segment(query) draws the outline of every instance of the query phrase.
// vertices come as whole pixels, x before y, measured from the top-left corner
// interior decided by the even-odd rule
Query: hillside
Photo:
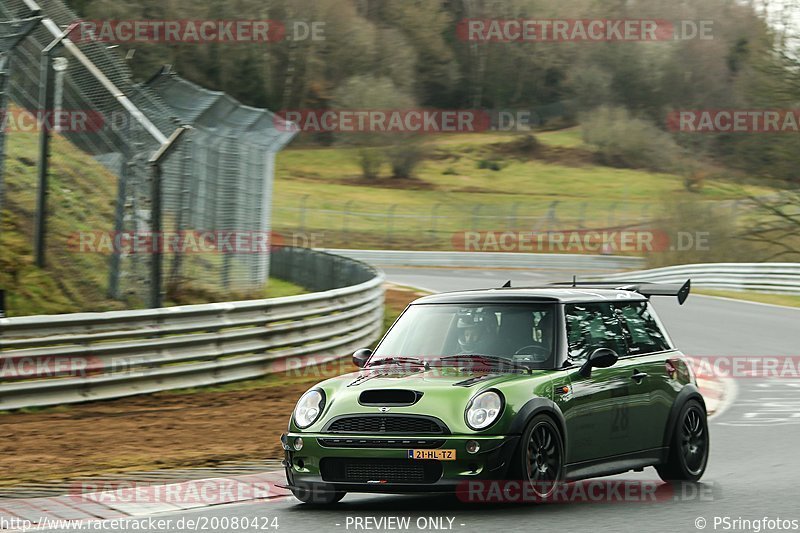
[[[435,249],[452,249],[452,234],[469,230],[494,230],[544,228],[563,230],[620,226],[657,218],[670,203],[695,203],[720,208],[747,196],[767,194],[773,189],[739,178],[731,178],[727,169],[712,169],[698,191],[688,192],[683,175],[632,168],[617,168],[597,164],[593,152],[582,141],[579,127],[535,134],[533,142],[528,135],[509,133],[481,133],[426,136],[421,142],[425,155],[412,179],[391,178],[388,164],[384,164],[378,179],[363,179],[357,160],[360,149],[345,146],[321,147],[294,145],[280,154],[277,161],[273,225],[278,232],[303,234],[317,240],[317,245]]]
[[[69,234],[85,230],[109,231],[113,229],[114,202],[116,195],[116,178],[98,163],[58,136],[53,136],[51,148],[53,154],[50,179],[48,234],[48,267],[42,271],[34,265],[33,247],[38,139],[37,133],[16,132],[8,134],[6,150],[5,199],[0,242],[0,286],[6,289],[8,317],[36,313],[63,313],[78,310],[105,310],[122,308],[122,304],[107,298],[108,257],[100,254],[70,252],[66,245]]]

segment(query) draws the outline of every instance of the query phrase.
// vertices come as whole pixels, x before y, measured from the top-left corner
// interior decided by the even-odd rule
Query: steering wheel
[[[536,344],[532,344],[524,346],[517,350],[516,349],[515,355],[532,355],[540,361],[546,360],[550,355],[550,350],[540,345]]]

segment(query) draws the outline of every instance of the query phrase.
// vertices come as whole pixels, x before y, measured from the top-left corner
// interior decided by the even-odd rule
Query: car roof
[[[639,293],[633,291],[616,289],[582,287],[576,288],[554,288],[521,287],[517,288],[501,288],[470,290],[432,294],[415,300],[412,305],[424,304],[471,303],[561,303],[623,301],[647,301],[646,297]]]

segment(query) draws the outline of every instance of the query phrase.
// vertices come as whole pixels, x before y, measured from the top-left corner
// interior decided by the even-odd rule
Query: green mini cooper
[[[705,404],[688,363],[671,341],[648,300],[651,295],[673,295],[682,304],[689,292],[689,282],[683,285],[641,284],[573,284],[540,288],[503,288],[438,294],[424,297],[411,303],[374,350],[361,349],[352,356],[360,371],[323,381],[299,398],[283,441],[287,486],[303,503],[337,503],[348,491],[391,493],[460,491],[468,483],[510,479],[525,483],[531,493],[545,499],[560,483],[654,466],[663,480],[697,481],[703,475],[710,450]]]

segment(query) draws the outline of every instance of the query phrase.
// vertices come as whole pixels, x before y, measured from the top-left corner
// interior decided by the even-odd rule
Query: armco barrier
[[[339,287],[305,295],[267,299],[183,306],[146,310],[21,317],[0,319],[0,410],[113,398],[172,389],[207,385],[257,377],[288,367],[294,368],[343,356],[374,341],[381,333],[383,323],[384,275],[369,265],[320,252],[284,249],[278,252],[278,260],[299,268],[299,258],[307,259],[306,274],[320,276],[316,283]]]
[[[671,283],[683,282],[690,277],[693,287],[702,288],[741,291],[746,290],[785,294],[800,294],[800,263],[710,263],[708,264],[692,264],[598,276],[592,276],[583,280],[631,281],[629,280]]]
[[[560,254],[498,252],[419,251],[369,250],[337,249],[327,249],[328,252],[362,261],[370,264],[387,267],[443,267],[466,268],[505,268],[539,270],[562,270],[570,272],[585,271],[615,271],[644,267],[644,259],[635,257],[604,255]]]

